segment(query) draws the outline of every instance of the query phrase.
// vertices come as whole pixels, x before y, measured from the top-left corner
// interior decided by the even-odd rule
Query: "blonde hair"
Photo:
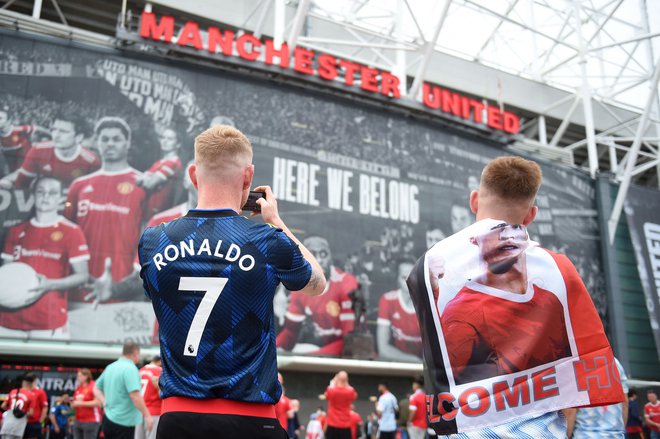
[[[78,374],[79,373],[87,378],[87,383],[93,381],[93,377],[91,372],[90,369],[86,368],[82,368],[78,370]]]
[[[484,169],[481,176],[480,191],[485,192],[486,195],[492,195],[505,200],[528,201],[532,202],[535,198],[542,181],[542,172],[540,167],[536,162],[515,156],[503,156],[495,159],[488,164]]]
[[[196,165],[211,168],[232,164],[235,165],[242,164],[246,159],[251,162],[252,158],[252,146],[248,138],[236,128],[226,125],[215,125],[197,136],[194,143]]]

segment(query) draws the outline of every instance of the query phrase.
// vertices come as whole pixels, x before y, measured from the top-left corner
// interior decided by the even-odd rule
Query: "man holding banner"
[[[595,307],[574,266],[565,256],[549,252],[530,240],[525,228],[535,219],[538,208],[533,204],[542,179],[540,167],[535,163],[518,157],[500,157],[488,164],[482,174],[479,189],[470,194],[470,208],[476,215],[477,222],[433,246],[416,264],[408,279],[408,284],[422,330],[425,366],[429,384],[427,391],[430,424],[439,435],[461,433],[457,437],[516,437],[553,438],[566,436],[566,420],[558,411],[563,408],[607,405],[622,401],[623,393],[611,350]]]

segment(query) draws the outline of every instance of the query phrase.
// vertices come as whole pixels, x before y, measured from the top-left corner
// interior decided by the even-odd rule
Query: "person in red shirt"
[[[42,434],[43,424],[48,415],[48,398],[44,390],[35,384],[36,376],[33,372],[27,372],[24,377],[23,380],[25,384],[24,386],[30,394],[32,413],[28,415],[27,424],[24,435],[24,439],[42,439]]]
[[[73,426],[73,439],[96,439],[98,434],[101,421],[101,403],[95,396],[93,391],[95,383],[90,370],[86,368],[78,369],[77,377],[78,387],[74,390],[73,399],[71,406],[75,413],[75,420]]]
[[[288,420],[293,414],[292,412],[291,401],[285,394],[284,380],[282,374],[278,372],[278,379],[282,388],[282,393],[280,399],[275,406],[275,410],[276,416],[283,429],[286,431],[288,428]]]
[[[76,179],[70,186],[64,212],[67,217],[79,224],[84,233],[90,248],[91,257],[89,269],[91,277],[98,278],[102,276],[106,268],[110,269],[113,283],[122,280],[132,273],[135,254],[139,239],[146,198],[146,192],[136,184],[141,173],[129,166],[127,159],[131,138],[131,129],[122,118],[115,117],[105,117],[96,122],[95,133],[102,156],[102,169],[89,175]],[[79,301],[87,301],[93,299],[94,294],[83,294],[73,299]],[[110,301],[120,301],[128,298],[111,297]]]
[[[160,390],[158,382],[160,376],[162,372],[162,366],[161,357],[157,355],[152,358],[151,362],[143,367],[139,370],[142,384],[141,391],[145,404],[153,420],[153,428],[149,431],[146,430],[146,424],[143,423],[136,426],[135,435],[135,439],[155,439],[158,423],[160,417],[162,406],[162,401],[159,394]]]
[[[4,262],[19,262],[27,264],[35,270],[39,277],[39,283],[37,287],[29,291],[25,299],[25,307],[11,311],[0,312],[0,334],[36,338],[51,338],[68,339],[68,291],[85,283],[88,278],[88,261],[90,257],[85,238],[79,226],[61,217],[57,211],[62,198],[62,184],[52,177],[42,177],[37,182],[34,189],[35,203],[35,217],[10,229],[5,240],[2,256]]]
[[[654,389],[649,389],[647,392],[647,397],[648,401],[644,408],[644,417],[647,425],[650,431],[650,439],[660,439],[660,402]]]
[[[525,251],[529,244],[527,232],[524,226],[501,223],[485,234],[472,238],[473,244],[478,245],[485,272],[469,281],[445,307],[441,316],[441,323],[454,380],[458,384],[521,371],[551,362],[571,355],[563,307],[557,296],[528,280]]]
[[[413,393],[410,397],[408,425],[407,429],[410,439],[424,439],[427,431],[427,419],[426,398],[423,389],[423,377],[419,377],[414,380],[412,385]]]
[[[0,106],[0,151],[6,163],[8,173],[13,173],[19,169],[24,160],[25,156],[32,146],[31,139],[31,135],[33,131],[33,126],[27,125],[13,126],[9,107],[5,105]]]
[[[406,280],[414,265],[413,261],[403,260],[398,265],[398,289],[386,293],[381,296],[378,309],[378,317],[377,342],[379,357],[383,359],[399,361],[420,362],[422,357],[422,346],[421,333],[412,301],[406,284]]]
[[[352,422],[351,409],[352,402],[357,399],[357,393],[354,388],[350,386],[349,382],[348,373],[344,371],[340,371],[335,376],[326,390],[324,395],[328,403],[327,420],[326,439],[350,439]]]
[[[54,177],[61,181],[65,189],[69,186],[74,179],[95,171],[100,168],[100,160],[93,152],[80,144],[84,137],[86,129],[85,119],[69,110],[60,110],[56,116],[51,127],[51,136],[52,140],[36,144],[28,151],[22,164],[16,176],[15,187],[20,188],[27,188],[34,179],[44,176]]]
[[[359,413],[355,412],[355,408],[353,404],[351,404],[351,409],[350,413],[351,421],[351,439],[358,439],[358,432],[361,430],[363,421]]]
[[[1,438],[22,438],[27,424],[28,417],[32,415],[34,410],[32,395],[28,382],[24,379],[21,379],[21,386],[10,391],[6,399],[1,403],[0,407],[4,412],[1,418],[2,427],[0,431]],[[13,411],[16,407],[26,415],[18,418],[14,415]]]
[[[175,186],[177,180],[181,174],[181,161],[178,155],[180,147],[177,132],[171,128],[164,128],[160,135],[160,144],[161,158],[157,161],[141,176],[137,180],[138,185],[144,188],[149,194],[149,198],[147,204],[147,214],[152,215],[165,209],[172,206]]]
[[[318,355],[341,355],[343,350],[343,337],[353,330],[355,318],[349,294],[358,288],[357,280],[353,275],[343,272],[332,265],[332,257],[328,241],[320,237],[313,236],[304,240],[304,244],[315,257],[323,269],[325,277],[329,280],[326,285],[326,291],[320,296],[312,298],[297,292],[291,292],[284,326],[276,338],[277,347],[289,351]],[[304,322],[312,328],[303,327]]]

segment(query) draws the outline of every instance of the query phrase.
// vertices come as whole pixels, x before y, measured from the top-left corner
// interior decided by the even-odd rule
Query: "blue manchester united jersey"
[[[311,267],[298,248],[280,229],[253,222],[231,210],[192,210],[182,218],[144,230],[139,247],[139,256],[145,293],[152,301],[159,326],[163,371],[160,381],[161,397],[178,396],[197,398],[220,398],[259,403],[275,403],[280,399],[281,388],[277,379],[276,352],[273,311],[273,296],[280,281],[288,290],[299,290],[307,284],[311,275]]]

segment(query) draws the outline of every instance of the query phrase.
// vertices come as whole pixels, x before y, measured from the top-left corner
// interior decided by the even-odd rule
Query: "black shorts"
[[[105,415],[102,419],[101,427],[100,431],[102,431],[105,438],[110,439],[134,439],[135,431],[135,426],[124,426],[113,422],[108,419]]]
[[[238,439],[242,438],[257,439],[288,439],[288,434],[281,426],[278,419],[228,414],[201,413],[183,412],[168,412],[162,414],[158,424],[157,439],[207,438],[222,439]]]
[[[326,430],[325,437],[327,439],[352,439],[351,430],[350,428],[340,428],[328,426]]]
[[[24,438],[28,438],[30,439],[34,438],[41,439],[42,437],[42,424],[39,422],[31,422],[27,424],[23,436]]]

